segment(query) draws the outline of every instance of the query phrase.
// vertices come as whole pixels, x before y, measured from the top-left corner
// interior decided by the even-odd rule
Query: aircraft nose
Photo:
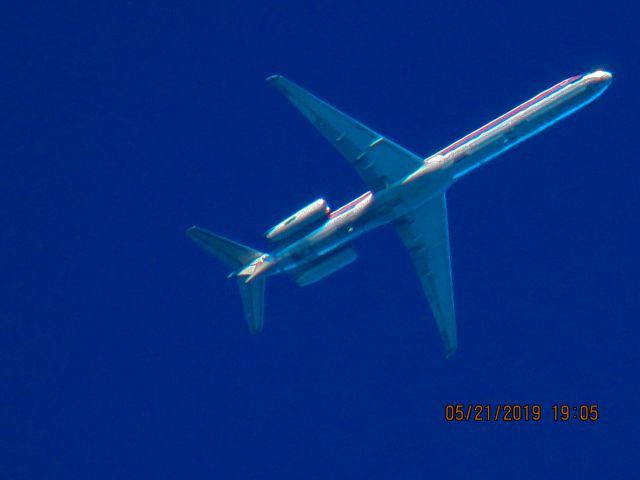
[[[612,75],[610,72],[602,70],[598,70],[586,76],[589,78],[589,79],[597,83],[609,83],[612,79]]]

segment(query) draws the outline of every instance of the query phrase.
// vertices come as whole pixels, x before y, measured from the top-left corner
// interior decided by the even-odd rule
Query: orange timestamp
[[[446,404],[444,410],[444,420],[449,422],[540,422],[545,415],[541,404],[499,404]],[[577,405],[561,404],[555,404],[550,407],[552,421],[559,422],[577,421],[588,422],[594,422],[599,420],[600,414],[597,404],[581,404]]]

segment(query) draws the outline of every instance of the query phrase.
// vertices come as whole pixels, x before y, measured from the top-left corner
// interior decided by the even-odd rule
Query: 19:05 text
[[[444,417],[447,422],[540,422],[545,415],[541,404],[446,404],[444,410]],[[600,414],[597,404],[580,404],[576,405],[562,404],[555,404],[550,407],[550,417],[553,421],[560,422],[576,421],[585,422],[594,422],[599,420]]]

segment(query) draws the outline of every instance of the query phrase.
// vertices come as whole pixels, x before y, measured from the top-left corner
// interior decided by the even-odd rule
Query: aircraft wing
[[[348,161],[353,165],[367,186],[374,192],[380,190],[412,173],[423,165],[421,158],[382,136],[326,103],[282,76],[275,75],[266,79],[286,96],[291,102]]]
[[[446,349],[447,356],[453,354],[457,348],[457,335],[452,280],[449,243],[446,200],[444,192],[408,215],[403,217],[396,222],[396,227],[401,238],[409,250],[423,288],[428,300]]]

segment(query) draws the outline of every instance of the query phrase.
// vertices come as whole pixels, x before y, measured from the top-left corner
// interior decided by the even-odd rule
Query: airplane
[[[611,73],[600,69],[590,73],[573,76],[555,85],[432,155],[424,159],[365,126],[282,76],[270,76],[266,80],[277,88],[355,168],[369,190],[344,206],[332,211],[322,197],[311,203],[268,230],[265,235],[272,242],[273,252],[264,253],[195,226],[185,231],[189,237],[233,270],[228,277],[237,279],[250,331],[255,334],[263,330],[265,281],[268,276],[286,272],[301,286],[313,284],[353,262],[357,257],[352,242],[364,232],[392,223],[409,251],[442,339],[447,358],[456,351],[458,344],[451,267],[446,198],[446,191],[464,175],[590,103],[605,91],[612,79]]]

